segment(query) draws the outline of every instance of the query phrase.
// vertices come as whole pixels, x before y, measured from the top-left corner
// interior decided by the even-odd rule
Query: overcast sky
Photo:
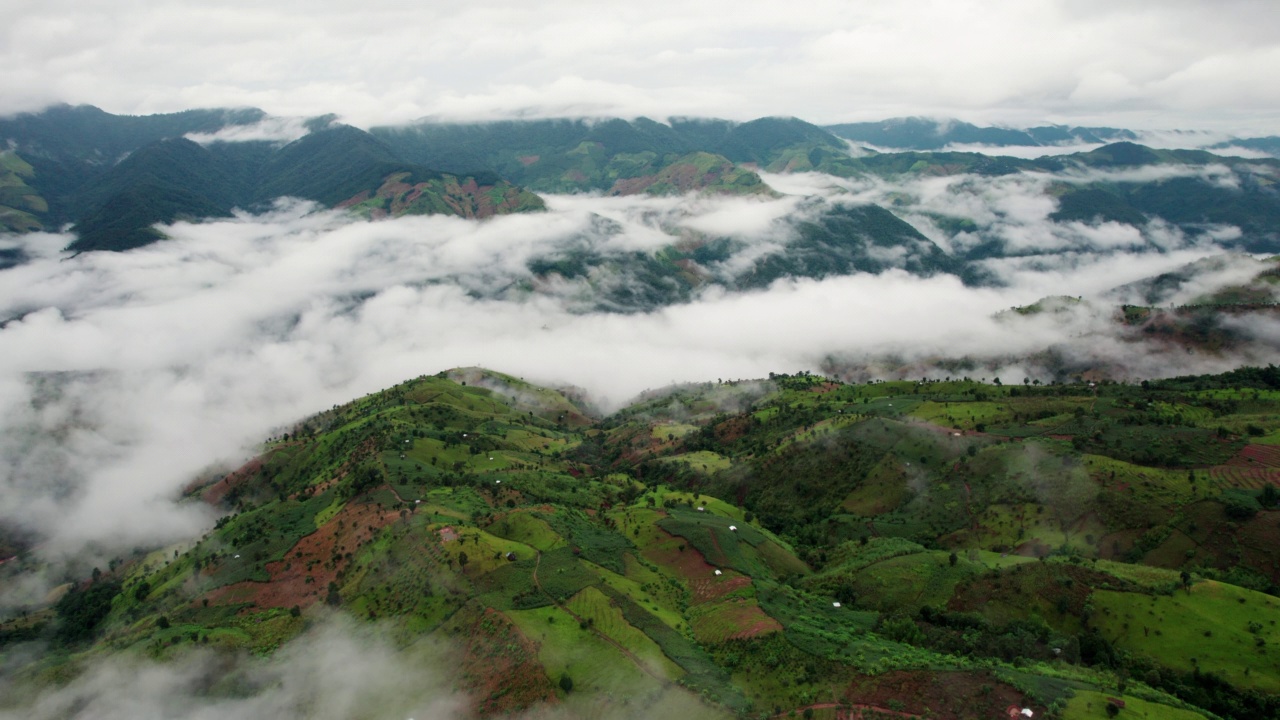
[[[0,30],[0,113],[34,110],[52,102],[89,103],[117,113],[141,114],[213,106],[257,106],[280,116],[336,113],[361,126],[433,116],[455,118],[586,115],[695,115],[748,119],[764,115],[795,115],[821,124],[919,114],[1022,124],[1043,121],[1108,124],[1139,128],[1193,127],[1280,134],[1280,3],[1268,0],[812,0],[802,4],[751,0],[576,1],[392,2],[384,0],[212,0],[7,0]]]

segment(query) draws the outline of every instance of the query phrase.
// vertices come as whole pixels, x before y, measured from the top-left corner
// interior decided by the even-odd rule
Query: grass
[[[669,438],[681,438],[700,429],[698,426],[681,423],[667,423],[655,425],[652,430],[651,437],[658,440],[665,440]]]
[[[628,556],[627,576],[620,575],[597,565],[585,563],[586,567],[595,573],[608,588],[629,598],[632,602],[646,610],[676,631],[683,631],[687,625],[682,615],[682,610],[685,603],[685,592],[678,582],[654,571]]]
[[[523,634],[538,645],[538,660],[554,683],[563,675],[567,675],[573,680],[573,694],[602,695],[606,693],[627,693],[646,694],[662,688],[660,681],[649,675],[618,649],[596,635],[591,629],[581,628],[573,616],[555,606],[528,610],[512,610],[505,613],[517,626]]]
[[[1062,720],[1106,720],[1110,718],[1106,710],[1110,698],[1120,698],[1125,704],[1123,709],[1116,717],[1158,720],[1203,720],[1206,716],[1193,711],[1155,703],[1128,695],[1109,694],[1085,690],[1076,690],[1073,697],[1069,699],[1061,715]]]
[[[668,462],[679,462],[687,465],[692,469],[708,473],[713,473],[730,468],[733,462],[728,458],[713,452],[704,450],[664,458]]]
[[[958,584],[983,572],[983,567],[961,560],[954,566],[950,565],[947,552],[933,551],[891,558],[864,568],[849,579],[859,605],[887,612],[913,612],[921,606],[943,607],[952,596]]]
[[[507,514],[486,528],[491,534],[525,544],[539,551],[547,551],[566,546],[564,539],[552,529],[550,525],[544,520],[524,511],[516,511]]]
[[[1280,640],[1280,600],[1264,594],[1213,581],[1203,581],[1194,583],[1189,592],[1177,591],[1170,595],[1150,595],[1099,590],[1092,595],[1093,622],[1105,636],[1120,648],[1144,655],[1163,665],[1182,672],[1189,672],[1197,666],[1217,674],[1238,687],[1253,688],[1272,693],[1280,691],[1280,654],[1273,651]]]
[[[595,587],[587,587],[565,603],[565,607],[572,613],[588,623],[591,628],[605,635],[634,655],[651,672],[665,679],[674,680],[685,674],[681,668],[666,657],[659,646],[645,634],[628,623],[620,610],[611,599]]]
[[[711,496],[700,493],[673,491],[668,491],[663,488],[653,494],[656,498],[659,507],[674,507],[680,505],[689,505],[695,507],[703,507],[706,513],[738,520],[744,520],[745,516],[743,511],[736,506]]]

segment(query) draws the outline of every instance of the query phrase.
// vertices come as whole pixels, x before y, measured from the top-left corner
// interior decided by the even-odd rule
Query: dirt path
[[[728,558],[726,553],[723,550],[718,540],[717,533],[711,530],[708,534],[710,535],[712,542],[720,556],[722,563],[727,565]]]
[[[634,663],[641,670],[665,686],[669,684],[669,680],[663,676],[655,672],[645,663],[632,652],[590,624],[559,602],[542,588],[538,576],[538,569],[540,568],[541,552],[538,552],[534,569],[532,576],[534,583],[538,590],[548,597],[556,607],[572,617],[579,622],[580,626],[588,627],[601,639],[615,648]]]

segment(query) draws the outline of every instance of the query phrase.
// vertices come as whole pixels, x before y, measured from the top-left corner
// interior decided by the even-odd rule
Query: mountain
[[[516,300],[534,293],[560,297],[573,311],[646,312],[693,300],[704,288],[717,287],[732,291],[760,290],[781,279],[827,278],[900,269],[925,277],[947,272],[977,283],[984,278],[951,257],[910,225],[879,205],[830,202],[816,198],[769,225],[769,247],[731,236],[720,236],[676,226],[658,228],[671,235],[671,243],[652,252],[601,249],[605,241],[625,231],[621,225],[598,216],[589,232],[532,258],[526,265],[533,278],[511,277],[507,284],[489,282],[487,296]]]
[[[809,154],[844,154],[843,142],[824,130],[795,118],[764,118],[745,123],[717,120],[671,119],[667,125],[643,117],[637,119],[507,121],[467,124],[426,122],[403,126],[373,128],[370,132],[407,159],[441,169],[485,168],[538,192],[566,192],[599,191],[614,194],[679,190],[680,185],[666,186],[659,178],[676,166],[689,163],[692,154],[701,164],[714,163],[742,166],[738,171],[744,179],[725,183],[718,176],[690,186],[739,192],[742,187],[762,187],[749,166],[773,171],[813,169]]]
[[[668,388],[604,418],[558,391],[475,367],[420,377],[306,419],[266,444],[263,454],[236,471],[192,486],[188,499],[224,509],[216,528],[197,542],[127,557],[0,624],[5,652],[31,653],[0,704],[19,713],[36,694],[71,682],[94,663],[121,657],[171,664],[213,652],[201,691],[206,697],[270,691],[244,681],[243,651],[267,655],[334,611],[393,630],[406,654],[429,638],[453,648],[446,671],[468,717],[496,717],[525,712],[614,713],[619,696],[689,717],[829,716],[844,709],[890,716],[989,718],[1028,707],[1036,716],[1094,717],[1108,705],[1156,718],[1274,717],[1280,709],[1280,663],[1269,652],[1280,616],[1274,549],[1280,514],[1280,369],[1274,366],[1134,385],[1108,382],[1003,385],[998,378],[849,384],[805,373]],[[39,564],[24,551],[0,569],[10,578]]]
[[[873,252],[829,251],[842,243],[820,242],[806,258],[773,255],[753,266],[754,286],[779,277],[812,277],[900,268],[917,273],[950,272],[973,284],[999,282],[987,263],[994,259],[1059,253],[1102,233],[1145,251],[1164,251],[1172,245],[1211,244],[1234,252],[1280,253],[1280,193],[1274,181],[1280,161],[1221,156],[1202,150],[1164,150],[1122,140],[1085,152],[1028,159],[954,151],[850,152],[846,140],[797,118],[763,118],[747,122],[689,118],[505,121],[482,123],[425,122],[363,131],[327,117],[310,119],[305,136],[289,142],[209,140],[220,132],[270,120],[258,111],[211,110],[136,118],[115,117],[92,108],[57,108],[0,121],[0,131],[10,147],[0,155],[0,220],[7,231],[22,233],[74,223],[73,251],[124,250],[161,240],[156,224],[229,216],[234,209],[258,210],[282,196],[299,197],[373,219],[412,213],[442,213],[471,218],[544,209],[536,192],[663,196],[696,193],[769,199],[781,195],[762,180],[761,173],[815,174],[852,181],[820,194],[861,193],[857,201],[835,203],[880,208],[893,217],[868,209],[853,226],[824,211],[818,225],[845,224],[838,237],[881,237]],[[623,295],[602,300],[605,307],[651,307],[684,299],[706,282],[740,285],[740,272],[728,278],[707,264],[724,266],[741,240],[697,233],[670,221],[663,229],[673,239],[660,255],[585,254],[574,246],[546,254],[534,263],[576,283],[579,277]],[[1044,221],[1057,245],[1027,248],[988,212],[975,211],[964,195],[972,192],[990,204],[999,192],[976,192],[975,184],[999,185],[1005,178],[1054,204]],[[1129,137],[1133,133],[1105,128],[1034,128],[1022,131],[905,118],[876,125],[909,135],[1009,143],[1087,141]],[[812,218],[800,214],[777,226],[790,253],[807,252],[791,237]],[[538,280],[517,280],[496,290],[515,294],[546,288],[547,274],[537,269]],[[962,201],[945,204],[919,184],[942,178],[958,178],[944,193]],[[0,262],[22,262],[21,250],[4,249]],[[644,285],[625,288],[609,280],[638,277]],[[894,217],[901,225],[881,238]]]
[[[927,151],[943,149],[951,145],[980,145],[993,147],[1061,146],[1137,140],[1137,135],[1129,130],[1101,127],[1042,126],[1024,129],[991,126],[983,127],[956,120],[939,120],[917,117],[903,117],[874,122],[849,123],[827,126],[823,128],[835,135],[848,140],[886,148]]]
[[[267,141],[195,143],[185,136],[259,122],[267,116],[259,111],[212,110],[134,118],[115,116],[90,107],[57,107],[38,114],[26,114],[0,121],[0,135],[11,145],[0,168],[0,217],[8,230],[31,231],[73,220],[78,237],[69,247],[70,251],[125,250],[162,239],[154,224],[226,216],[235,208],[256,208],[284,195],[313,200],[325,206],[351,205],[373,199],[387,184],[411,179],[412,202],[391,203],[384,211],[390,215],[434,212],[480,218],[499,213],[543,209],[542,199],[489,173],[447,174],[406,162],[366,132],[319,117],[307,123],[312,132],[284,146]]]
[[[1219,156],[1206,151],[1155,149],[1129,142],[1117,142],[1086,152],[1027,159],[963,152],[915,152],[877,153],[849,159],[828,171],[848,177],[870,175],[898,182],[911,178],[956,177],[970,174],[985,177],[1013,176],[1025,173],[1049,173],[1059,180],[1046,189],[1059,205],[1048,219],[1063,223],[1117,222],[1144,229],[1149,223],[1173,225],[1191,237],[1209,237],[1217,229],[1232,227],[1241,232],[1213,238],[1214,243],[1231,250],[1258,253],[1280,253],[1280,193],[1273,179],[1280,170],[1280,161]],[[997,237],[980,245],[970,259],[1010,254]],[[951,234],[972,233],[973,224],[941,218],[943,225],[953,228]],[[904,202],[894,210],[902,213],[911,209],[906,197],[898,195]]]
[[[1214,144],[1209,147],[1210,150],[1224,150],[1229,152],[1235,149],[1240,148],[1264,153],[1274,158],[1280,158],[1280,137],[1274,136],[1234,139]]]

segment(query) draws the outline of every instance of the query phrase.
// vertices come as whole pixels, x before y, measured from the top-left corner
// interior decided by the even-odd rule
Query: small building
[[[727,528],[731,531],[736,531],[736,529],[737,529],[735,525],[731,525]]]
[[[514,552],[509,551],[504,556],[507,561],[512,562],[516,561],[518,558]]]
[[[837,601],[833,601],[831,605],[835,608],[839,608],[843,606],[841,603]]]
[[[714,570],[714,575],[718,576],[722,575],[722,571],[718,569]]]

